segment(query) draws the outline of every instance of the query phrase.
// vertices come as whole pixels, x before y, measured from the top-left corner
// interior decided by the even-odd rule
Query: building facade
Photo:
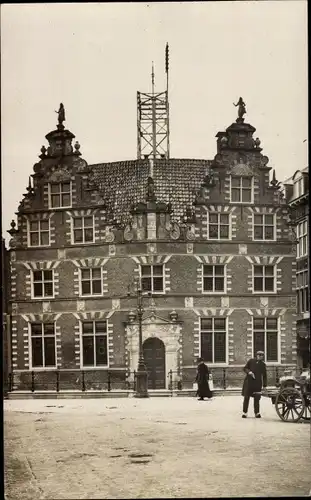
[[[240,385],[243,377],[242,366],[259,348],[265,351],[268,371],[278,367],[282,369],[296,364],[296,289],[296,263],[292,237],[288,223],[289,209],[274,175],[270,181],[268,157],[263,155],[259,139],[253,137],[255,129],[240,116],[235,123],[217,134],[216,155],[212,160],[155,158],[89,165],[81,156],[79,143],[72,144],[75,136],[61,124],[46,136],[49,148],[42,147],[39,162],[34,165],[34,173],[17,212],[17,225],[12,221],[10,248],[12,339],[12,357],[15,389],[29,388],[31,378],[35,372],[37,386],[44,389],[55,386],[55,371],[60,371],[60,386],[66,388],[81,387],[81,369],[87,379],[87,388],[102,388],[109,370],[113,387],[124,388],[137,368],[139,349],[135,286],[140,285],[144,292],[144,313],[142,322],[144,355],[149,375],[149,388],[167,389],[170,369],[174,380],[182,380],[183,387],[192,387],[197,357],[202,356],[217,378],[226,369],[229,383]]]
[[[9,254],[6,248],[4,239],[2,237],[1,248],[1,289],[2,311],[2,386],[4,394],[6,394],[8,390],[8,384],[9,374],[11,371],[10,326],[10,319],[8,314],[9,308]]]
[[[293,176],[284,183],[286,199],[290,209],[290,213],[292,229],[297,241],[296,252],[296,283],[297,305],[297,321],[296,325],[297,331],[297,359],[299,368],[306,368],[310,362],[310,307],[309,284],[309,239],[308,235],[309,229],[309,167],[301,170],[297,170]]]

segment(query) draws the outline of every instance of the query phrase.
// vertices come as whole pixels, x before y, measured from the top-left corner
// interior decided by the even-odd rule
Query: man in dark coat
[[[266,365],[264,361],[264,352],[259,350],[256,354],[256,358],[253,358],[248,361],[243,369],[246,375],[243,385],[242,392],[243,397],[244,395],[243,407],[243,411],[242,418],[246,418],[247,416],[248,409],[250,397],[254,397],[254,412],[256,418],[261,418],[260,411],[260,394],[255,394],[261,392],[262,388],[266,388],[267,384],[267,378]]]
[[[212,392],[210,391],[209,384],[209,370],[207,366],[204,362],[203,358],[198,358],[197,374],[196,377],[195,381],[197,382],[198,386],[197,396],[199,397],[199,400],[204,400],[205,397],[212,398]]]

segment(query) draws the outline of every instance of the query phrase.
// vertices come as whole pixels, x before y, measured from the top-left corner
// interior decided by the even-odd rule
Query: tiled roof
[[[180,222],[188,206],[192,206],[196,193],[199,189],[209,169],[210,162],[206,160],[184,159],[161,159],[157,160],[136,160],[90,165],[92,181],[98,188],[107,206],[109,217],[124,224],[128,221],[132,206],[140,202],[146,202],[147,184],[149,175],[153,180],[157,202],[171,203],[173,212],[172,219]]]

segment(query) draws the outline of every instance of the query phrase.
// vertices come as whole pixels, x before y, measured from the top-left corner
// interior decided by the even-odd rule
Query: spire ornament
[[[238,107],[238,117],[236,121],[238,123],[243,123],[244,121],[243,115],[246,113],[246,106],[242,98],[241,96],[236,104],[234,103],[232,104],[236,107]]]
[[[60,103],[59,109],[58,111],[54,111],[58,114],[58,123],[57,127],[59,130],[63,130],[64,128],[63,122],[66,120],[65,115],[65,109],[63,103]]]

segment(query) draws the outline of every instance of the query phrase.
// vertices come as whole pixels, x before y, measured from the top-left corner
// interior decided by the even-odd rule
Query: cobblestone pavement
[[[308,495],[311,487],[310,472],[310,423],[284,423],[279,420],[269,399],[261,399],[262,419],[255,419],[251,411],[248,419],[241,419],[241,396],[225,396],[209,401],[200,402],[193,398],[152,398],[145,400],[130,398],[126,399],[42,400],[4,401],[5,441],[5,480],[7,500],[138,498],[184,497],[295,496]]]

